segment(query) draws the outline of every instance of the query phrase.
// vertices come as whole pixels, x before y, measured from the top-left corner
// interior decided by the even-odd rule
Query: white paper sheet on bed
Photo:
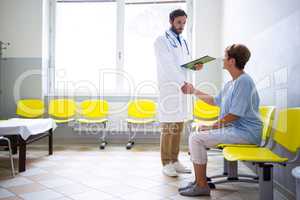
[[[54,120],[50,118],[42,119],[28,119],[16,118],[12,118],[12,119],[0,121],[0,136],[13,135],[19,135],[25,140],[27,140],[29,136],[38,134],[43,133],[51,129],[52,127],[53,131],[57,126]]]

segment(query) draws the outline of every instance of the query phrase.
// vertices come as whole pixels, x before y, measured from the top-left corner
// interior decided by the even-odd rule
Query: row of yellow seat
[[[57,123],[65,123],[73,120],[77,113],[82,118],[76,119],[80,122],[85,123],[102,123],[106,121],[109,113],[109,103],[105,100],[100,99],[86,100],[83,101],[78,104],[72,99],[50,99],[48,107],[48,113],[50,117],[54,118]],[[138,122],[142,119],[155,119],[156,111],[156,105],[153,100],[143,99],[133,101],[129,102],[128,107],[128,117],[132,118],[131,122],[133,123]],[[32,118],[37,118],[45,116],[45,105],[43,100],[37,99],[23,99],[18,101],[17,106],[16,114],[21,117]],[[136,118],[136,121],[132,120]]]
[[[105,100],[101,99],[97,99],[85,100],[77,104],[73,99],[50,99],[48,107],[48,115],[54,119],[56,123],[67,123],[74,120],[78,123],[83,124],[103,124],[105,129],[107,126],[109,111],[109,103]],[[129,139],[126,148],[131,149],[134,144],[134,139],[131,135],[132,129],[130,128],[134,125],[142,125],[152,123],[156,121],[156,105],[153,100],[145,99],[138,99],[129,102],[127,109],[128,117],[126,120],[129,130]],[[18,101],[16,114],[21,117],[30,118],[37,118],[45,116],[45,106],[44,102],[40,99],[23,99]],[[100,145],[100,149],[104,149],[107,143],[105,139],[106,135],[104,130],[102,137],[102,141]]]
[[[91,122],[96,123],[102,123],[107,117],[109,113],[109,104],[106,100],[98,99],[89,100],[85,100],[79,103],[79,107],[73,99],[52,99],[49,101],[48,112],[49,116],[54,118],[57,123],[65,123],[69,121],[73,120],[77,112],[84,119],[79,119],[80,122],[87,123]],[[134,123],[139,123],[152,122],[155,120],[156,112],[156,105],[154,101],[147,99],[137,99],[129,102],[128,107],[128,112],[129,122]],[[45,105],[43,100],[39,99],[23,99],[18,101],[16,114],[22,117],[31,118],[36,118],[43,117],[45,113]],[[196,100],[194,107],[194,116],[196,122],[207,121],[215,119],[219,116],[220,111],[219,107],[209,105],[200,100]]]

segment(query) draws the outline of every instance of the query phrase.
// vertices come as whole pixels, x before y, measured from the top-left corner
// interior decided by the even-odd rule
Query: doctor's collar
[[[172,28],[172,26],[169,30],[173,35],[174,33],[174,36],[179,37],[177,36],[181,37],[181,34],[177,34]]]

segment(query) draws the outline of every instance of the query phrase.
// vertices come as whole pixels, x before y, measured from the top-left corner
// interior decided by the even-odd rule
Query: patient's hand
[[[214,129],[218,129],[222,128],[221,124],[219,123],[215,123],[212,125],[202,125],[198,127],[198,131],[205,131]]]
[[[202,64],[198,63],[200,64],[195,64],[194,66],[196,70],[201,70],[203,68],[203,64]]]
[[[185,83],[181,88],[182,92],[185,94],[193,94],[194,92],[194,88],[192,84],[190,83],[185,82]]]
[[[202,125],[198,127],[198,131],[205,131],[213,129],[213,126]]]

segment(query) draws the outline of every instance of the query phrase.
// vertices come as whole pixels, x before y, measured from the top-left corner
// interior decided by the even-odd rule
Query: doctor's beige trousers
[[[180,138],[183,129],[184,123],[182,122],[173,122],[169,123],[161,123],[161,133],[160,142],[161,160],[163,165],[168,165],[166,164],[177,162],[180,149]]]

